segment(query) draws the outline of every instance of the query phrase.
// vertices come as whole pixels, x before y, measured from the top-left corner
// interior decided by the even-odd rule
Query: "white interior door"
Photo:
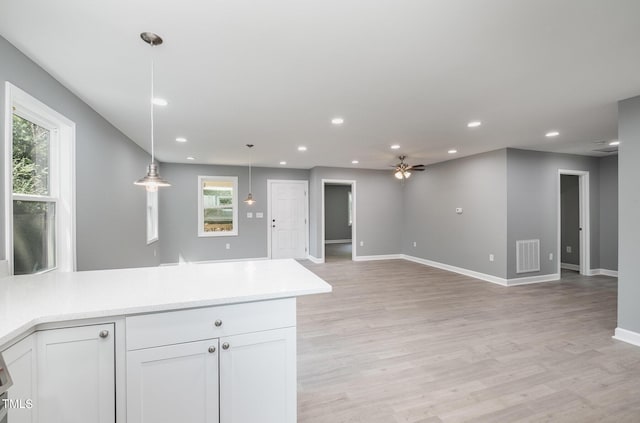
[[[308,234],[307,211],[307,181],[270,181],[270,206],[269,221],[271,236],[271,258],[275,259],[290,258],[307,258],[307,238]]]

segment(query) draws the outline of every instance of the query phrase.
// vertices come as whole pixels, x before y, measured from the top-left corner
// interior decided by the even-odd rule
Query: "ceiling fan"
[[[410,165],[404,162],[406,158],[405,154],[398,157],[401,162],[394,166],[394,176],[398,179],[403,180],[407,179],[411,176],[411,172],[416,171],[425,171],[425,166],[421,164],[417,165]]]

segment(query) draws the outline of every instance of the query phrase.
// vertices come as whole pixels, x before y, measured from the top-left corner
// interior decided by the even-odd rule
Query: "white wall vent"
[[[517,263],[516,273],[523,273],[540,271],[540,239],[535,239],[531,240],[516,240],[516,259]]]

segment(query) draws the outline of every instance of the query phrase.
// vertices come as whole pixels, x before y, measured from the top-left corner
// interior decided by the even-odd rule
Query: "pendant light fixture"
[[[256,202],[254,201],[252,194],[252,172],[251,153],[251,149],[255,146],[252,144],[248,144],[246,145],[249,149],[249,192],[247,198],[243,201],[247,204],[251,206]]]
[[[167,187],[172,185],[158,174],[158,166],[155,161],[154,140],[154,64],[152,57],[151,64],[151,96],[149,102],[150,102],[151,144],[151,162],[148,167],[146,175],[142,178],[133,183],[136,185],[144,186],[148,192],[152,192],[157,191],[158,187]],[[140,35],[141,39],[152,47],[163,43],[163,39],[155,33],[147,32],[143,32]]]

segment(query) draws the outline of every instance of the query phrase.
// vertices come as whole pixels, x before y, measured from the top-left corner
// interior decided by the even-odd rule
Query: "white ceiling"
[[[158,160],[187,163],[186,156],[196,156],[196,163],[247,164],[247,143],[254,143],[253,164],[271,167],[286,159],[288,167],[309,168],[318,165],[383,169],[396,162],[398,153],[408,154],[410,163],[432,163],[452,158],[446,150],[456,148],[458,157],[509,146],[549,151],[591,154],[600,142],[617,138],[617,100],[640,95],[640,0],[275,0],[183,0],[179,2],[150,0],[2,0],[0,4],[0,34],[49,72],[139,145],[150,151],[148,105],[149,66],[152,54],[156,62],[156,93],[169,101],[169,106],[156,109],[156,149]],[[156,31],[166,42],[153,50],[138,38],[141,31]],[[344,117],[346,123],[338,128],[329,122],[334,115]],[[467,129],[466,122],[477,119],[484,123],[480,128]],[[543,135],[552,128],[562,134],[552,140]],[[188,137],[188,143],[175,143],[176,136]],[[395,142],[403,147],[396,152],[388,148]],[[307,145],[307,152],[297,152],[297,145]]]

